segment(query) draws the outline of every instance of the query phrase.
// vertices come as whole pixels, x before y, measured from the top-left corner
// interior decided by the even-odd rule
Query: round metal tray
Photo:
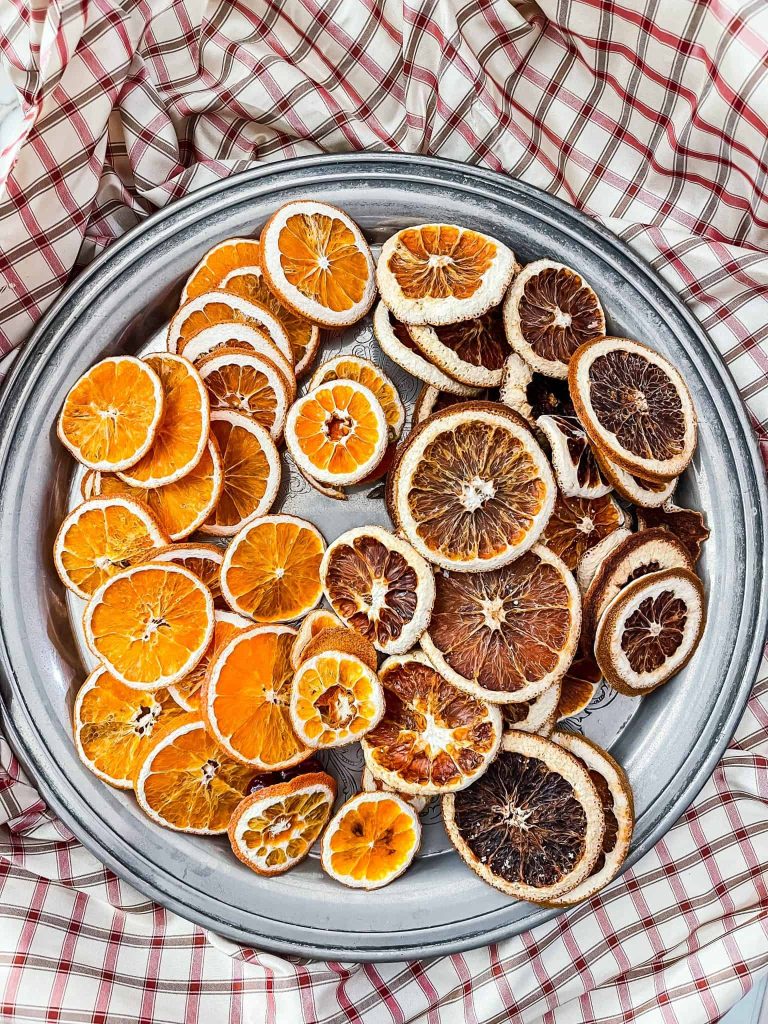
[[[705,510],[712,532],[700,568],[710,600],[710,620],[696,657],[672,683],[639,702],[604,692],[572,725],[605,744],[627,768],[634,788],[638,818],[630,864],[651,847],[689,805],[714,768],[741,715],[757,670],[768,610],[759,575],[765,559],[766,493],[762,465],[736,390],[700,327],[666,285],[619,240],[573,209],[527,185],[448,161],[375,155],[314,158],[267,166],[217,183],[155,215],[108,249],[56,303],[17,362],[0,402],[0,673],[3,730],[50,806],[103,862],[146,894],[189,919],[247,945],[283,952],[341,960],[402,960],[455,952],[524,931],[558,914],[507,898],[479,881],[447,846],[436,807],[425,812],[425,850],[412,869],[389,887],[372,893],[345,890],[323,875],[315,858],[280,879],[261,879],[233,859],[224,840],[185,836],[158,828],[143,816],[130,795],[109,789],[79,764],[70,736],[71,703],[86,669],[72,626],[78,612],[56,577],[50,554],[56,528],[72,499],[72,461],[55,437],[55,421],[64,395],[80,374],[102,355],[143,349],[169,319],[188,271],[208,247],[226,236],[256,234],[273,209],[293,197],[312,196],[345,207],[375,244],[406,224],[433,221],[461,222],[503,239],[524,261],[545,256],[573,265],[592,283],[603,301],[611,332],[646,341],[671,357],[689,383],[700,417],[699,449],[677,492],[680,502]],[[387,521],[378,492],[358,489],[347,504],[323,499],[294,476],[284,459],[286,480],[280,505],[315,519],[329,540],[352,525]],[[368,321],[330,342],[329,348],[376,354]],[[354,786],[358,765],[352,756],[338,756],[333,765],[345,788]],[[378,355],[410,402],[418,385]]]

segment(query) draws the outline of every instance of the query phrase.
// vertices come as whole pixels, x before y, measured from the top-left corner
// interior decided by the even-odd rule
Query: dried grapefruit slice
[[[276,443],[281,439],[288,408],[295,396],[293,383],[289,384],[284,375],[272,360],[253,351],[247,351],[229,347],[223,347],[202,358],[198,364],[198,369],[210,400],[211,410],[217,411],[229,409],[243,413],[268,430]]]
[[[366,766],[361,774],[360,788],[362,792],[386,792],[391,793],[398,792],[375,777]],[[398,795],[415,810],[416,814],[420,814],[431,801],[431,797],[399,793]]]
[[[602,475],[616,491],[619,496],[636,505],[646,508],[655,508],[665,503],[672,495],[678,483],[678,477],[667,481],[648,481],[633,475],[610,461],[608,457],[598,449],[594,449],[594,456],[598,463]]]
[[[598,792],[585,766],[563,748],[543,737],[515,731],[504,736],[500,753],[484,775],[469,789],[443,797],[443,819],[449,836],[462,859],[486,882],[512,897],[545,904],[573,889],[593,871],[602,850],[605,820]]]
[[[237,806],[228,829],[229,840],[233,851],[240,861],[260,875],[271,876],[283,874],[304,860],[329,820],[336,794],[336,781],[324,772],[302,774],[286,782],[269,786],[250,795]]]
[[[382,299],[400,322],[411,324],[444,325],[479,317],[500,303],[515,272],[515,257],[511,250],[499,241],[476,231],[449,224],[422,224],[406,228],[393,235],[383,244],[376,271],[376,278]]]
[[[57,424],[58,437],[79,463],[95,470],[110,472],[124,470],[138,462],[150,450],[164,413],[163,389],[159,376],[144,362],[131,356],[117,356],[104,359],[93,366],[75,383],[66,396]]]
[[[534,419],[533,411],[529,400],[528,389],[532,382],[533,376],[530,366],[516,352],[511,352],[506,358],[502,371],[499,395],[500,401],[507,405],[522,416],[527,422],[532,423]]]
[[[624,526],[627,520],[626,514],[610,495],[594,498],[568,497],[559,492],[554,505],[554,509],[543,535],[543,542],[564,560],[569,569],[574,570],[585,553],[610,533]]]
[[[327,749],[355,742],[377,725],[384,712],[384,697],[382,688],[375,671],[354,655],[333,651],[329,651],[309,658],[303,662],[295,675],[291,690],[290,708],[291,720],[295,733],[302,742],[315,749]]]
[[[144,561],[169,562],[181,565],[196,575],[210,591],[217,607],[223,601],[220,584],[220,570],[224,556],[224,549],[214,544],[202,543],[179,543],[163,547],[151,553]]]
[[[504,303],[504,320],[509,344],[537,371],[552,377],[566,378],[571,358],[580,345],[605,335],[605,319],[601,305],[592,288],[576,271],[562,264],[540,259],[524,267],[511,286]]]
[[[268,220],[261,234],[261,268],[269,288],[283,304],[314,323],[328,327],[344,327],[359,321],[370,309],[375,297],[374,270],[371,252],[361,230],[347,213],[331,205],[307,199],[288,202]]]
[[[258,263],[259,255],[259,244],[257,239],[234,237],[222,241],[207,251],[188,277],[182,292],[180,306],[206,292],[217,289],[227,275],[238,268]]]
[[[439,573],[435,580],[435,602],[429,626],[421,640],[421,645],[439,672],[461,689],[489,701],[501,703],[524,701],[540,695],[563,675],[572,661],[578,643],[581,621],[581,600],[574,578],[560,559],[543,545],[537,545],[513,563],[500,569],[473,574]]]
[[[202,331],[217,327],[221,329],[222,325],[243,324],[268,338],[292,368],[293,356],[289,340],[280,322],[267,308],[222,290],[216,290],[201,294],[181,307],[174,316],[169,325],[166,341],[168,351],[184,355],[193,362],[201,353],[196,350],[186,351],[187,347]]]
[[[557,721],[557,711],[561,690],[561,681],[556,681],[538,696],[522,702],[502,704],[500,708],[505,733],[514,730],[533,733],[547,737],[551,735]]]
[[[356,631],[338,624],[334,627],[322,630],[309,639],[300,654],[297,668],[306,661],[322,653],[331,652],[350,654],[362,661],[369,668],[375,672],[378,665],[378,655],[372,644],[364,637]]]
[[[665,530],[680,540],[690,555],[694,565],[699,559],[703,545],[709,537],[710,531],[701,512],[676,506],[671,500],[667,500],[661,508],[648,509],[642,508],[637,510],[638,530],[643,531],[657,527]]]
[[[475,387],[498,387],[501,383],[506,359],[510,352],[509,344],[506,339],[500,306],[495,306],[479,317],[441,326],[417,325],[410,327],[410,334],[418,349],[432,362],[448,375],[463,384]]]
[[[545,415],[538,418],[535,423],[543,432],[550,444],[552,463],[560,490],[566,497],[598,498],[611,492],[612,486],[605,478],[585,433],[576,417],[556,416]]]
[[[146,506],[129,497],[92,498],[77,506],[64,520],[58,532],[54,546],[54,562],[59,576],[67,588],[86,600],[109,578],[131,565],[149,559],[168,542],[167,536]]]
[[[333,380],[349,380],[356,381],[369,389],[377,398],[384,411],[391,440],[400,436],[405,419],[405,411],[396,388],[382,370],[368,359],[353,355],[339,355],[321,364],[310,379],[309,389],[313,390],[323,384]]]
[[[382,792],[364,792],[356,795],[342,805],[327,827],[321,842],[321,863],[324,870],[337,881],[349,887],[370,890],[379,888],[390,883],[408,868],[416,854],[421,841],[421,828],[417,813],[404,799],[394,793]]]
[[[371,526],[351,529],[340,536],[327,548],[320,570],[321,579],[326,598],[343,622],[366,637],[377,649],[389,654],[403,654],[416,643],[427,625],[434,601],[434,577],[430,566],[408,543],[379,527]]]
[[[320,608],[309,612],[301,622],[291,653],[291,666],[295,671],[300,665],[304,651],[309,643],[321,633],[341,627],[342,623],[334,613],[324,608]]]
[[[608,534],[600,541],[584,553],[579,560],[576,570],[576,577],[581,593],[584,594],[595,575],[609,554],[631,535],[631,530],[622,527]]]
[[[195,668],[178,683],[169,685],[168,692],[179,707],[188,712],[200,713],[202,690],[211,662],[218,652],[236,635],[253,626],[253,622],[233,612],[216,609],[214,613],[214,628],[213,637],[204,655]]]
[[[606,608],[598,623],[595,638],[595,657],[608,683],[617,690],[631,696],[646,694],[666,682],[686,665],[695,652],[702,635],[706,616],[703,585],[690,569],[674,568],[646,574],[626,585]]]
[[[584,344],[569,365],[569,389],[578,416],[592,443],[614,463],[628,472],[654,481],[671,479],[680,475],[692,458],[697,443],[697,419],[689,392],[680,373],[661,355],[643,344],[623,338],[607,337]]]
[[[444,678],[421,652],[413,652],[407,655],[390,657],[382,666],[379,674],[385,697],[385,713],[380,723],[363,738],[362,746],[366,764],[375,777],[399,792],[426,795],[451,792],[467,787],[484,772],[498,750],[502,728],[501,717],[498,709],[459,690]]]
[[[560,696],[556,711],[556,718],[560,720],[573,717],[585,709],[593,698],[602,678],[602,674],[592,655],[585,655],[575,659],[572,663],[561,682]]]
[[[313,608],[321,598],[320,566],[325,549],[325,542],[314,525],[297,517],[284,514],[263,517],[246,525],[236,536],[227,549],[221,573],[223,595],[232,609],[257,621],[266,622],[286,621],[298,618]]]
[[[225,350],[233,349],[255,353],[268,359],[277,367],[288,385],[292,396],[296,393],[293,367],[289,361],[267,335],[249,324],[233,322],[225,322],[203,329],[185,346],[185,357],[196,366],[203,362],[207,357]]]

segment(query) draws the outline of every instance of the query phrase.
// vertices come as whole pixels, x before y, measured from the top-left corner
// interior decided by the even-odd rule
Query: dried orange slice
[[[289,707],[293,672],[290,665],[290,651],[297,631],[285,625],[260,625],[238,634],[213,659],[205,686],[202,710],[208,728],[231,756],[264,771],[289,767],[305,759],[311,752],[293,732]]]
[[[597,461],[602,475],[615,490],[619,496],[643,508],[655,508],[664,504],[672,495],[678,483],[678,477],[667,481],[648,481],[627,472],[616,464],[612,463],[608,457],[598,449],[594,449],[594,456]]]
[[[366,387],[355,381],[332,380],[313,389],[294,403],[287,417],[285,432],[286,445],[300,470],[321,483],[336,485],[352,484],[360,481],[379,464],[387,448],[388,430],[385,413],[376,396]]]
[[[598,498],[611,492],[612,485],[605,477],[583,429],[575,416],[557,416],[543,415],[536,420],[536,424],[549,441],[553,468],[561,492],[567,497]]]
[[[581,627],[581,600],[575,580],[562,561],[544,545],[537,545],[509,566],[477,574],[437,573],[435,603],[427,632],[422,637],[421,644],[437,670],[457,686],[483,699],[501,703],[522,701],[536,697],[564,675],[576,651]]]
[[[321,845],[321,863],[324,870],[337,881],[350,887],[370,890],[383,887],[401,875],[410,865],[418,850],[421,838],[421,827],[417,813],[404,799],[394,793],[382,792],[366,792],[355,795],[343,805],[332,819],[323,835]]]
[[[371,309],[375,296],[373,259],[367,243],[358,225],[343,211],[331,205],[311,200],[296,200],[283,205],[267,222],[261,234],[261,268],[268,286],[281,303],[312,322],[327,327],[347,326],[361,319]]]
[[[164,415],[149,451],[140,461],[118,474],[129,485],[145,488],[163,486],[176,481],[191,471],[203,457],[209,433],[209,404],[208,395],[196,369],[183,357],[167,353],[157,353],[146,356],[144,360],[161,380],[164,397]]]
[[[194,715],[182,715],[170,730],[165,731],[156,739],[147,755],[137,768],[135,776],[135,791],[138,804],[154,822],[166,828],[191,834],[210,835],[225,833],[233,813],[246,794],[254,773],[253,768],[230,758],[213,737],[208,734],[202,721]]]
[[[702,548],[711,534],[703,514],[697,510],[681,508],[668,499],[661,508],[655,509],[641,508],[637,509],[638,530],[643,531],[656,527],[664,529],[680,540],[690,555],[694,566],[700,557]]]
[[[246,323],[225,322],[203,329],[185,346],[185,357],[197,367],[208,357],[221,351],[234,349],[254,353],[270,360],[282,374],[289,387],[292,397],[295,391],[294,371],[290,362],[268,336],[260,330]]]
[[[579,560],[576,570],[576,577],[580,591],[584,594],[596,573],[610,553],[631,535],[631,530],[622,527],[608,534],[600,541],[584,553]]]
[[[259,244],[257,239],[236,237],[226,239],[207,251],[188,277],[181,295],[180,305],[206,292],[217,289],[228,274],[238,268],[258,263],[259,255]]]
[[[338,625],[332,628],[322,630],[310,638],[300,653],[296,669],[306,661],[320,654],[330,652],[349,654],[357,658],[375,673],[378,665],[378,656],[374,647],[368,640],[355,630]]]
[[[602,679],[602,674],[597,664],[592,656],[588,654],[574,660],[561,681],[560,695],[556,711],[556,718],[560,720],[573,717],[586,708],[592,699]]]
[[[391,439],[397,439],[400,435],[405,419],[405,411],[397,390],[394,385],[381,369],[369,360],[355,355],[339,355],[321,364],[310,379],[309,388],[313,390],[321,385],[333,380],[351,380],[362,384],[375,395],[384,411]]]
[[[384,712],[384,697],[382,688],[375,671],[354,655],[333,651],[329,651],[306,659],[295,674],[291,690],[290,708],[291,720],[295,733],[304,744],[316,749],[326,749],[345,745],[357,741],[377,725]]]
[[[293,355],[286,333],[277,318],[266,308],[225,291],[215,290],[198,296],[181,307],[170,322],[166,340],[168,351],[184,355],[193,362],[201,354],[195,350],[186,351],[187,347],[202,331],[227,324],[244,324],[270,340],[287,362],[293,366]]]
[[[563,748],[544,737],[513,731],[504,737],[500,753],[483,777],[469,789],[443,797],[443,819],[449,836],[460,856],[484,881],[512,897],[544,904],[575,888],[593,871],[601,852],[606,823],[598,792],[584,764]]]
[[[499,388],[499,397],[502,402],[520,414],[527,422],[532,423],[535,419],[529,399],[528,390],[533,380],[533,374],[529,365],[516,352],[511,352],[506,358],[502,372],[502,378]]]
[[[179,707],[188,712],[200,713],[202,691],[212,660],[229,642],[235,636],[254,625],[251,621],[233,612],[216,609],[214,613],[214,630],[212,640],[202,658],[194,669],[179,682],[168,686],[168,692]]]
[[[320,570],[323,587],[327,599],[342,621],[368,639],[377,649],[389,654],[403,654],[413,646],[426,628],[433,605],[435,589],[433,572],[425,560],[405,541],[378,527],[370,526],[352,529],[339,536],[327,549]]]
[[[516,413],[497,403],[469,402],[439,411],[415,428],[401,447],[394,469],[390,472],[392,508],[397,525],[420,554],[442,567],[473,571],[496,568],[520,556],[536,542],[547,524],[555,502],[556,488],[550,466],[539,444]]]
[[[341,622],[335,614],[322,607],[308,613],[301,622],[291,653],[291,666],[295,671],[300,665],[303,653],[310,642],[321,633],[341,627]]]
[[[86,643],[91,651],[120,682],[138,689],[155,689],[179,681],[200,661],[212,638],[214,621],[213,602],[210,592],[194,574],[176,564],[146,563],[132,567],[106,580],[90,599],[84,614],[84,628]]]
[[[163,389],[159,376],[144,362],[131,356],[119,356],[104,359],[93,366],[75,384],[66,396],[57,424],[57,432],[60,440],[80,463],[92,469],[106,472],[124,470],[138,462],[150,450],[164,413]]]
[[[562,492],[558,492],[553,511],[542,537],[543,542],[563,560],[570,570],[574,570],[585,553],[613,531],[625,526],[628,517],[610,495],[594,498],[567,497]]]
[[[574,356],[569,367],[569,389],[578,416],[592,443],[614,463],[628,472],[653,481],[671,479],[680,475],[692,458],[697,442],[697,419],[690,395],[681,374],[659,353],[644,345],[624,338],[607,337],[583,345]]]
[[[224,549],[214,544],[202,543],[177,543],[153,551],[145,561],[170,562],[181,565],[196,575],[210,591],[217,607],[223,601],[220,584],[220,571],[224,556]]]
[[[298,517],[282,514],[266,516],[246,525],[233,540],[227,550],[222,568],[222,590],[228,603],[233,610],[261,622],[287,621],[301,617],[318,603],[322,594],[320,567],[326,543],[314,525]]]
[[[561,681],[556,681],[538,696],[526,701],[500,705],[503,725],[505,733],[514,730],[533,733],[547,737],[551,735],[557,722],[557,712],[561,691]]]
[[[515,256],[509,248],[497,240],[473,230],[447,224],[423,224],[406,228],[393,235],[383,245],[375,274],[382,300],[399,320],[408,324],[444,325],[479,317],[492,307],[500,303],[515,272]]]
[[[83,472],[80,481],[80,493],[83,500],[90,500],[94,495],[94,486],[96,481],[100,474],[94,470],[88,469]]]
[[[375,777],[366,766],[361,774],[360,789],[364,792],[387,792],[391,793],[396,791]],[[420,814],[431,801],[431,797],[409,794],[404,794],[400,793],[399,796],[414,809],[417,814]]]
[[[411,337],[420,351],[446,374],[466,385],[477,387],[497,387],[501,384],[506,359],[510,353],[510,347],[506,339],[500,306],[494,306],[480,317],[442,326],[415,325],[410,328]]]
[[[54,546],[54,561],[58,574],[67,588],[87,600],[105,580],[133,564],[152,558],[154,553],[168,542],[167,536],[146,506],[128,497],[94,498],[77,506],[64,520],[58,532]]]
[[[78,754],[85,765],[104,782],[121,789],[133,789],[133,775],[135,769],[160,731],[174,722],[181,712],[165,690],[154,692],[137,691],[122,684],[100,665],[88,677],[80,688],[75,699],[73,715],[75,744]]]
[[[502,731],[501,716],[498,709],[459,690],[439,674],[421,651],[406,655],[390,657],[381,667],[380,678],[385,694],[385,713],[380,723],[363,738],[362,745],[366,764],[375,777],[400,792],[427,795],[450,792],[465,788],[482,774],[496,755]]]
[[[198,368],[209,397],[212,411],[231,409],[247,415],[268,430],[276,443],[281,439],[288,408],[295,396],[293,385],[289,383],[273,361],[255,352],[224,347],[199,360]]]
[[[229,840],[233,851],[240,861],[260,875],[271,876],[283,874],[304,860],[329,820],[336,794],[336,781],[324,772],[302,774],[288,781],[266,787],[249,796],[236,808],[228,829]]]
[[[277,448],[268,430],[245,414],[227,409],[211,412],[211,431],[221,453],[223,472],[222,491],[213,513],[200,528],[203,533],[226,537],[233,536],[247,523],[268,512],[274,502],[280,485],[282,466]]]

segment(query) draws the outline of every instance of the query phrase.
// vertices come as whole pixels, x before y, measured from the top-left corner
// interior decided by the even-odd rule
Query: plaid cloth
[[[23,104],[22,133],[0,153],[0,351],[19,345],[77,268],[149,213],[203,184],[261,161],[321,152],[401,150],[457,158],[519,177],[569,201],[609,225],[657,268],[699,318],[737,381],[767,454],[768,380],[768,194],[768,9],[763,0],[477,0],[261,0],[55,0],[4,0],[0,7],[0,48]],[[768,964],[768,674],[765,661],[748,709],[727,754],[691,809],[655,849],[604,894],[523,936],[486,948],[429,962],[372,966],[308,962],[237,947],[155,906],[103,868],[45,809],[5,743],[0,748],[0,1016],[1,1020],[155,1021],[361,1022],[365,1024],[644,1021],[684,1024],[717,1020]]]

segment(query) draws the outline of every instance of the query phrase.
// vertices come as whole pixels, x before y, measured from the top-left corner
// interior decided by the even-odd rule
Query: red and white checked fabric
[[[79,266],[155,209],[219,177],[263,161],[314,153],[358,150],[428,152],[489,167],[537,185],[599,218],[648,259],[697,315],[737,382],[768,456],[768,131],[768,6],[760,0],[376,0],[5,0],[0,5],[0,52],[22,101],[22,131],[0,154],[0,352],[19,345]],[[279,1022],[360,1022],[364,1024],[641,1021],[686,1024],[717,1020],[768,964],[768,668],[765,661],[748,709],[726,756],[693,806],[660,844],[606,893],[533,932],[487,948],[427,962],[373,966],[302,961],[239,947],[166,912],[114,877],[50,817],[7,746],[0,740],[0,1015],[2,1021]]]

